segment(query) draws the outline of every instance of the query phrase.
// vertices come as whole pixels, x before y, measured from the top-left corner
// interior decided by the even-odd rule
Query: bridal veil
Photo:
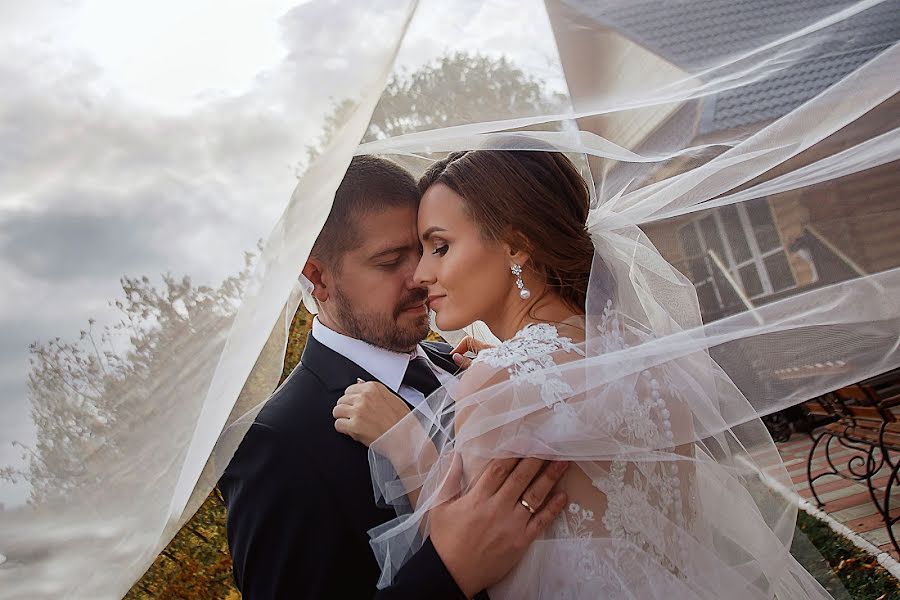
[[[352,155],[372,153],[396,160],[417,174],[452,150],[506,148],[565,151],[576,163],[593,190],[589,229],[597,251],[587,304],[586,341],[573,350],[579,358],[536,367],[534,380],[506,379],[462,399],[486,414],[453,443],[479,454],[563,456],[603,465],[601,486],[646,486],[657,506],[694,493],[711,528],[702,532],[660,521],[657,539],[630,540],[636,574],[660,548],[672,586],[694,571],[726,565],[703,592],[740,588],[749,597],[816,597],[824,592],[788,558],[797,508],[775,490],[792,485],[760,418],[831,390],[900,366],[900,97],[900,2],[896,0],[795,0],[788,2],[531,0],[266,2],[251,10],[219,7],[199,0],[132,16],[107,2],[70,3],[52,12],[7,9],[1,77],[7,122],[0,130],[5,197],[0,201],[1,264],[8,283],[0,308],[4,328],[0,427],[0,596],[121,598],[206,497],[281,374],[289,323],[304,293],[296,280]],[[416,544],[416,520],[406,515],[374,535],[386,582]],[[409,484],[438,490],[441,470],[422,469],[413,480],[394,479],[373,457],[377,497],[398,502]],[[154,44],[148,31],[170,35],[171,48]],[[510,356],[483,367],[508,373]],[[585,525],[590,507],[572,511]],[[175,61],[192,77],[177,77]]]

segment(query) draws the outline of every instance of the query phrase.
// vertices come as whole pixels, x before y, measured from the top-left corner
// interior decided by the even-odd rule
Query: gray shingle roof
[[[850,4],[845,0],[628,0],[618,3],[595,0],[567,0],[567,4],[593,20],[613,27],[636,42],[691,72],[712,66],[728,56],[733,56],[825,17]],[[799,60],[761,80],[717,95],[711,118],[704,119],[703,132],[723,130],[778,118],[830,86],[900,39],[900,0],[889,0],[823,30],[818,44],[805,49]],[[761,32],[766,32],[767,39],[761,39]]]

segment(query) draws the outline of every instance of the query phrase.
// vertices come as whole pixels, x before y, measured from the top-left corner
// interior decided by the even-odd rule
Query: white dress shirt
[[[424,395],[418,390],[402,384],[409,362],[414,358],[423,357],[439,381],[443,385],[455,380],[452,375],[434,365],[422,348],[417,345],[416,350],[408,353],[397,352],[375,346],[361,340],[344,335],[334,331],[323,324],[315,317],[312,324],[312,336],[320,343],[360,366],[414,407],[418,407],[424,399]]]

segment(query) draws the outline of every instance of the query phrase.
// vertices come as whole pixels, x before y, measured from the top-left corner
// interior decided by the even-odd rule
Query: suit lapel
[[[354,362],[319,342],[309,332],[304,350],[301,356],[301,362],[303,366],[313,372],[324,384],[329,391],[342,391],[360,379],[367,381],[378,381],[374,376]]]
[[[329,391],[342,394],[346,388],[356,383],[360,379],[367,382],[372,381],[382,382],[356,363],[331,349],[316,340],[310,331],[307,337],[307,342],[301,357],[301,364],[315,374],[324,384]],[[396,396],[401,398],[411,409],[415,408],[401,396],[391,390]]]

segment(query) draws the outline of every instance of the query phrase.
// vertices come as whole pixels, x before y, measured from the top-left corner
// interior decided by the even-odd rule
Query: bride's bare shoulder
[[[511,338],[492,348],[482,350],[461,378],[458,386],[459,396],[464,397],[479,391],[511,380],[526,379],[543,370],[584,356],[581,341],[584,337],[584,330],[569,324],[554,324],[542,322],[528,325]]]
[[[503,369],[497,369],[484,362],[474,361],[460,376],[456,389],[457,400],[461,398],[466,398],[479,391],[487,388],[501,384],[509,379],[509,375],[507,371]]]

